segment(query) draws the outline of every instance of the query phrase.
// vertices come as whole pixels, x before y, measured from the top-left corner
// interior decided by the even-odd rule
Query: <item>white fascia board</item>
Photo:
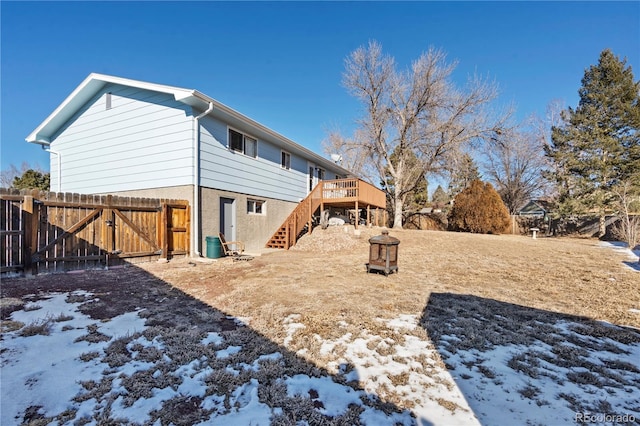
[[[91,97],[86,95],[90,92],[94,93],[102,87],[105,83],[93,81],[93,74],[91,74],[30,134],[26,138],[26,142],[36,143],[40,141],[45,142],[50,142],[50,138],[55,131],[51,131],[53,127],[58,128],[75,113],[77,104],[81,102],[83,104]]]

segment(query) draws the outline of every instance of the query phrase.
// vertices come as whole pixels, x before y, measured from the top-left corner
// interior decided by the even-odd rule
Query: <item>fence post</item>
[[[102,213],[103,217],[101,241],[105,251],[107,252],[107,256],[111,255],[114,249],[113,246],[114,240],[113,236],[115,227],[113,213],[111,209],[112,199],[112,195],[106,195],[106,208],[104,208]]]
[[[159,245],[160,243],[161,253],[160,257],[163,259],[168,259],[169,244],[168,237],[168,229],[169,225],[168,216],[168,206],[166,202],[163,202],[162,205],[161,215],[160,238]]]
[[[32,256],[34,244],[34,236],[37,236],[37,229],[33,227],[38,225],[34,220],[34,200],[32,196],[24,196],[23,200],[24,200],[22,208],[22,225],[24,233],[24,238],[22,246],[22,256],[24,264],[24,271],[25,275],[32,275]]]

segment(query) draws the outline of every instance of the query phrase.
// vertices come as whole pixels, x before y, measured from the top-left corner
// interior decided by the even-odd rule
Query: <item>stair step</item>
[[[266,246],[270,248],[278,248],[287,249],[294,245],[298,238],[310,231],[308,225],[307,225],[309,217],[312,212],[312,194],[309,194],[305,199],[300,202],[281,226],[280,228],[276,230],[267,243]],[[297,228],[297,235],[290,235],[290,233],[296,232]],[[303,224],[303,227],[298,226]]]

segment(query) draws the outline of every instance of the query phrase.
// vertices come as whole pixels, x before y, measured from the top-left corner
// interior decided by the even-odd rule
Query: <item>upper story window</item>
[[[283,151],[281,153],[281,167],[287,170],[291,169],[291,157],[290,153]]]
[[[318,168],[317,171],[317,176],[319,180],[324,180],[325,178],[325,170],[320,168]]]
[[[233,150],[244,154],[245,155],[255,158],[257,157],[257,141],[256,139],[232,129],[229,129],[229,137],[228,144],[229,148]]]

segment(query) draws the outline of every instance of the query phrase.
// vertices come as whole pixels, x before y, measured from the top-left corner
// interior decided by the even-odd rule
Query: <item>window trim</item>
[[[267,201],[254,198],[247,198],[247,214],[252,215],[257,215],[262,216],[266,215],[266,202]],[[258,204],[260,209],[259,213],[257,210]],[[252,206],[252,208],[249,207]]]
[[[244,149],[243,154],[246,156],[254,159],[258,157],[258,139],[248,135],[244,134],[243,141],[243,147]],[[250,139],[253,143],[254,149],[253,147],[254,155],[247,154],[247,139]]]
[[[291,155],[288,151],[281,150],[281,168],[284,170],[291,170]],[[287,161],[284,160],[288,157],[288,163],[287,165]]]
[[[227,149],[233,152],[239,153],[247,157],[257,159],[258,157],[258,138],[255,137],[231,127],[227,126]],[[233,132],[240,135],[242,139],[242,150],[235,149],[232,145],[231,136],[231,132]],[[247,154],[247,139],[250,139],[254,144],[254,155]]]

